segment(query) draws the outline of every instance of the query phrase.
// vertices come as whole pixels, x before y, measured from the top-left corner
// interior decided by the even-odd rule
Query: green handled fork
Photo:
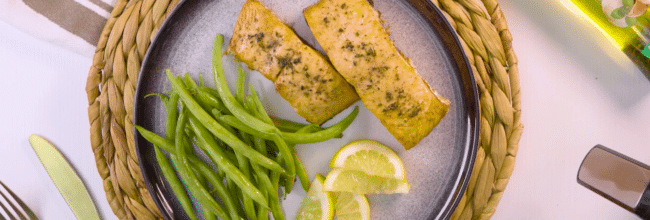
[[[36,220],[38,219],[35,214],[31,211],[21,199],[17,196],[0,180],[0,184],[9,195],[10,195],[12,199],[8,198],[0,189],[0,195],[3,199],[0,199],[0,207],[4,212],[4,214],[0,212],[0,220],[4,220],[9,219],[13,220],[18,219],[25,220],[29,219],[30,220]],[[6,207],[8,206],[14,211],[12,212]],[[14,204],[17,202],[18,206]]]

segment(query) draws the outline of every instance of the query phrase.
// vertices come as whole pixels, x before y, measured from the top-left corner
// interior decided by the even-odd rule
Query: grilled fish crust
[[[248,0],[244,5],[240,13],[227,51],[249,67],[260,72],[264,76],[275,84],[276,90],[284,99],[288,101],[297,113],[311,123],[322,124],[360,99],[354,89],[333,67],[324,56],[317,51],[305,44],[301,40],[290,27],[285,24],[261,3],[255,0]]]
[[[387,129],[407,150],[417,145],[422,138],[426,137],[447,113],[450,103],[447,99],[437,94],[419,74],[411,63],[394,45],[382,23],[379,13],[365,0],[322,0],[304,10],[304,16],[312,32],[319,44],[323,47],[334,66],[339,72],[356,90],[365,106],[376,116]]]

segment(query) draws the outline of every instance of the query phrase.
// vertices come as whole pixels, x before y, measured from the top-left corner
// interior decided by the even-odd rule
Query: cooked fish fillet
[[[237,59],[263,74],[266,78],[274,82],[277,91],[284,99],[288,101],[297,113],[306,119],[309,123],[321,124],[359,100],[358,96],[355,91],[324,57],[319,52],[304,44],[294,31],[275,16],[257,0],[248,0],[244,5],[239,15],[227,52],[234,55]]]
[[[422,138],[426,137],[447,113],[450,102],[445,98],[437,94],[419,74],[409,60],[395,47],[382,23],[379,13],[365,0],[322,0],[304,10],[304,16],[311,30],[319,44],[323,47],[334,66],[339,72],[356,90],[365,106],[376,116],[387,129],[407,150],[415,146]]]

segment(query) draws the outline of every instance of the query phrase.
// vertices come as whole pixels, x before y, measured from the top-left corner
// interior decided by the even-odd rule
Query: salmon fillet
[[[419,74],[409,60],[395,47],[382,23],[379,13],[365,0],[322,0],[304,10],[304,16],[313,34],[318,42],[326,52],[336,70],[353,86],[364,104],[381,122],[387,129],[407,150],[417,145],[420,140],[428,135],[447,113],[450,103],[447,99],[437,94]]]
[[[227,52],[253,69],[258,71],[268,79],[274,82],[276,90],[284,99],[288,101],[297,113],[311,123],[322,124],[360,99],[354,89],[333,67],[322,54],[305,44],[301,40],[290,27],[285,24],[263,5],[255,0],[248,0],[244,5],[238,17]]]

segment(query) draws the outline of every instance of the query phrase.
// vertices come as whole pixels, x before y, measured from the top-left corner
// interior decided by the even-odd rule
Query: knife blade
[[[100,219],[95,206],[86,188],[78,175],[71,166],[58,149],[45,139],[37,135],[34,134],[29,137],[30,144],[48,173],[48,174],[72,211],[77,218],[85,220],[88,219]]]

